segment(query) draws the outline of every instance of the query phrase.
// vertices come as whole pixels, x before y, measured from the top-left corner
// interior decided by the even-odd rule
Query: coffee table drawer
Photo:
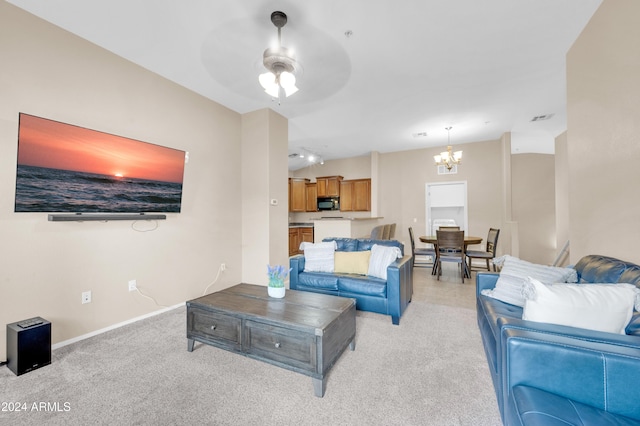
[[[301,369],[310,372],[315,372],[317,365],[316,340],[314,335],[253,321],[247,321],[245,331],[245,352]]]
[[[188,325],[188,337],[199,337],[206,340],[216,342],[225,346],[230,346],[235,349],[241,349],[241,332],[242,320],[238,318],[220,313],[213,312],[196,309],[189,310]]]

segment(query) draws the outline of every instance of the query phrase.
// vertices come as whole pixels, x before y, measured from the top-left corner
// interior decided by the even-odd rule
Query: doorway
[[[458,181],[460,182],[430,183],[426,183],[426,226],[427,234],[432,235],[436,235],[435,231],[439,226],[454,225],[458,226],[467,233],[468,229],[467,194],[467,181]]]

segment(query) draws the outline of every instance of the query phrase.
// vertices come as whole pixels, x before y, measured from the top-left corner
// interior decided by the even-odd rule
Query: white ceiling
[[[452,126],[450,143],[455,144],[498,139],[504,132],[512,132],[512,152],[553,153],[554,137],[566,130],[565,55],[602,0],[342,0],[188,0],[6,0],[15,5],[227,107],[240,113],[270,107],[289,119],[289,153],[310,152],[322,156],[325,160],[364,155],[372,151],[387,152],[447,145],[447,126]],[[282,45],[294,50],[304,72],[297,76],[299,91],[279,104],[263,92],[256,78],[263,70],[261,53],[277,39],[277,30],[269,18],[274,9],[284,11],[290,20],[282,30]],[[531,122],[532,117],[554,113],[550,120]],[[290,170],[304,166],[297,160],[290,160]],[[426,131],[427,137],[412,136]]]

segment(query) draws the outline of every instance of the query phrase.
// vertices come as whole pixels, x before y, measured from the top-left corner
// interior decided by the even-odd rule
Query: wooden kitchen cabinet
[[[303,253],[303,251],[299,250],[299,247],[302,242],[307,242],[314,243],[314,227],[290,227],[289,230],[289,256]]]
[[[298,228],[300,231],[300,242],[308,242],[313,243],[314,241],[314,228],[312,227],[304,227],[302,228]]]
[[[289,178],[289,212],[305,212],[306,210],[307,199],[306,192],[306,184],[309,183],[309,179],[303,178]]]
[[[317,191],[317,197],[340,197],[340,183],[343,179],[343,176],[329,176],[325,177],[316,177]]]
[[[300,233],[299,232],[299,228],[289,228],[289,256],[292,256],[298,254],[298,250],[300,243],[299,237]]]
[[[317,183],[306,183],[306,212],[317,212]]]
[[[347,180],[341,182],[340,211],[371,211],[371,179],[357,179],[355,180]]]

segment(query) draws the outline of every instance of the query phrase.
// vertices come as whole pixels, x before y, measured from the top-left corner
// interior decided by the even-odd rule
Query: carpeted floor
[[[187,352],[185,313],[184,307],[54,350],[51,365],[18,377],[6,368],[0,369],[0,424],[25,425],[57,424],[78,425],[178,425],[182,424],[243,425],[272,424],[299,425],[500,425],[500,419],[473,310],[418,301],[414,298],[398,326],[392,326],[390,317],[357,311],[356,351],[345,351],[329,375],[325,397],[314,397],[311,378],[216,348],[198,344],[192,353]]]

